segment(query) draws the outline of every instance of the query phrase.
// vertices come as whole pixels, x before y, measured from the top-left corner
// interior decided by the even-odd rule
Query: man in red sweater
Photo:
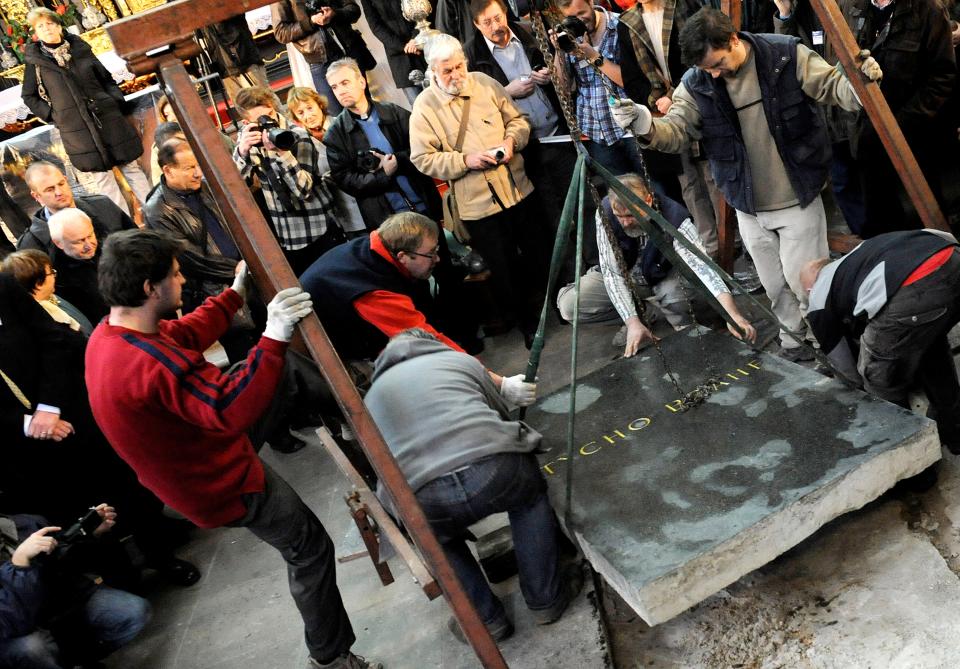
[[[303,618],[311,666],[357,669],[381,668],[349,652],[355,638],[336,583],[333,545],[321,522],[288,484],[259,459],[246,434],[271,403],[283,370],[284,354],[297,322],[312,310],[308,294],[298,288],[283,289],[268,303],[265,334],[249,353],[245,364],[226,375],[207,362],[201,354],[229,328],[233,314],[243,305],[245,269],[241,269],[231,289],[208,299],[193,312],[177,320],[163,320],[181,306],[182,276],[176,256],[180,249],[178,242],[156,231],[139,230],[117,233],[106,240],[99,271],[100,291],[111,308],[109,317],[96,327],[86,350],[86,381],[94,417],[115,450],[134,469],[143,485],[200,527],[243,526],[280,551],[288,565],[291,591]]]

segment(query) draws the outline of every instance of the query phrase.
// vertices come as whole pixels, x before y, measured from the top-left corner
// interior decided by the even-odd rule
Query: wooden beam
[[[811,4],[818,17],[831,44],[885,149],[925,227],[950,232],[949,226],[910,148],[877,83],[870,81],[860,72],[857,60],[860,48],[835,0],[811,0]]]

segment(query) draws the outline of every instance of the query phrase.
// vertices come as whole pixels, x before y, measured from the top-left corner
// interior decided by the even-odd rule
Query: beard
[[[445,87],[439,80],[435,78],[435,82],[438,87],[447,94],[456,96],[460,95],[463,89],[463,81],[459,82],[452,81]]]
[[[642,237],[645,233],[639,225],[635,225],[630,227],[623,227],[624,233],[629,237],[634,239]]]

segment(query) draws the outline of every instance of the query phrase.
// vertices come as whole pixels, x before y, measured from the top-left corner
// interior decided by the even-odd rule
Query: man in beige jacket
[[[542,217],[520,153],[530,137],[530,125],[501,85],[490,77],[478,72],[468,72],[462,44],[450,35],[439,35],[427,43],[425,55],[431,74],[431,85],[415,101],[410,121],[411,161],[423,174],[448,181],[456,201],[456,207],[470,237],[470,245],[482,255],[490,270],[492,291],[507,321],[517,319],[529,348],[536,325],[546,279],[546,240]],[[461,120],[466,126],[461,133]]]

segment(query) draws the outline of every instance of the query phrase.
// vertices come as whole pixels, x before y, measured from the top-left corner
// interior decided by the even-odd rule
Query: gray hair
[[[76,220],[84,220],[92,225],[92,221],[88,215],[81,210],[76,208],[64,208],[51,216],[48,221],[48,227],[52,242],[63,242],[63,233],[65,225]]]
[[[446,34],[440,34],[430,39],[426,44],[424,48],[424,57],[426,61],[430,66],[439,61],[444,61],[458,55],[465,59],[466,57],[461,42],[454,37]]]
[[[439,339],[433,334],[421,328],[409,328],[398,333],[391,337],[390,342],[402,339],[419,339],[435,341],[439,341]]]
[[[354,72],[359,78],[365,78],[357,62],[354,58],[346,57],[337,60],[327,65],[325,76],[329,76],[329,73],[335,70],[346,68]]]

